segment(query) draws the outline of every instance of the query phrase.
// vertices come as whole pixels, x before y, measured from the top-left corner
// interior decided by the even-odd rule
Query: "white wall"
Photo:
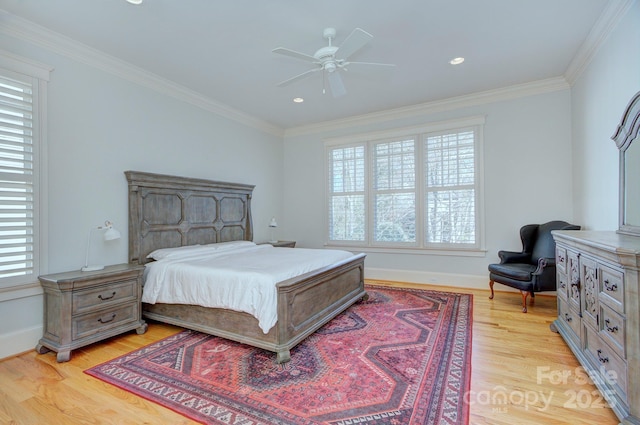
[[[368,253],[366,263],[367,277],[488,288],[487,264],[498,261],[497,254],[498,249],[520,249],[519,228],[526,223],[541,223],[556,219],[573,222],[571,160],[570,93],[568,85],[555,90],[534,95],[525,95],[508,100],[487,100],[478,105],[399,118],[394,114],[349,127],[327,124],[326,129],[319,129],[285,137],[284,201],[286,206],[283,221],[288,226],[285,238],[298,240],[299,246],[321,248],[325,240],[323,225],[325,214],[324,195],[323,142],[326,138],[481,115],[486,117],[484,132],[484,163],[486,256],[476,257],[381,253]]]
[[[618,228],[618,151],[615,144],[611,139],[619,123],[625,108],[633,95],[640,90],[640,2],[635,2],[599,49],[587,68],[579,77],[572,88],[573,152],[576,220],[593,230],[614,230]]]
[[[86,240],[89,229],[103,223],[105,219],[112,220],[122,234],[122,239],[104,244],[94,244],[93,263],[111,264],[127,262],[128,198],[124,170],[136,170],[251,184],[256,184],[252,201],[253,211],[254,241],[269,240],[268,223],[271,216],[281,217],[283,168],[282,138],[234,120],[225,118],[186,102],[132,82],[68,56],[3,35],[0,39],[0,50],[54,67],[48,87],[48,179],[46,183],[48,194],[48,265],[41,273],[79,269],[84,264]],[[42,296],[33,290],[20,294],[0,293],[0,358],[33,348],[42,334]]]

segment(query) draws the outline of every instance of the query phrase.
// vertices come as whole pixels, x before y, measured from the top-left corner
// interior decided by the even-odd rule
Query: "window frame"
[[[324,212],[325,222],[324,231],[324,246],[342,248],[357,248],[372,252],[430,254],[474,256],[481,256],[485,254],[484,221],[483,136],[485,116],[472,116],[465,118],[436,122],[423,125],[324,139],[325,153],[324,157],[325,187]],[[467,130],[474,130],[474,153],[475,227],[476,239],[475,244],[462,244],[426,243],[426,206],[425,157],[424,147],[426,136],[438,133],[461,132]],[[402,139],[412,137],[415,141],[415,183],[414,188],[416,208],[416,242],[407,242],[375,241],[373,236],[375,207],[374,202],[374,146],[378,144]],[[331,199],[331,162],[330,153],[334,148],[364,144],[366,161],[365,202],[366,212],[365,225],[366,225],[364,242],[331,240],[329,222]]]
[[[46,229],[48,205],[48,195],[46,190],[47,172],[47,87],[52,67],[0,50],[0,73],[7,77],[30,83],[33,89],[33,142],[32,146],[33,154],[33,272],[25,275],[0,279],[0,301],[8,300],[37,294],[42,292],[37,276],[47,269],[48,263]]]

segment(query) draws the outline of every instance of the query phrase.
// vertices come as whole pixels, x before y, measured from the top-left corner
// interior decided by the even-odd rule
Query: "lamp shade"
[[[120,232],[114,228],[112,223],[108,221],[106,222],[105,223],[106,230],[103,235],[103,239],[106,241],[112,240],[119,239],[121,236]]]

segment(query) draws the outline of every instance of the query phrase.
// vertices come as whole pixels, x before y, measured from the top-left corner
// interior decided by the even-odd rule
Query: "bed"
[[[126,171],[129,197],[129,262],[143,265],[152,260],[146,256],[159,249],[215,244],[234,241],[253,241],[251,202],[254,186],[250,185],[132,171]],[[290,350],[304,339],[354,303],[367,296],[364,287],[364,254],[355,254],[324,267],[278,282],[276,298],[277,322],[265,333],[259,326],[258,319],[249,313],[227,309],[206,307],[194,304],[142,303],[143,314],[145,318],[207,333],[274,352],[278,363],[290,361]],[[297,248],[272,248],[277,251]]]

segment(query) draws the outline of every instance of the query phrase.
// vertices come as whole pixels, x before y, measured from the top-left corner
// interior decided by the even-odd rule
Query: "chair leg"
[[[529,291],[521,290],[522,298],[522,307],[523,305],[522,311],[523,313],[527,313],[526,299],[530,293]],[[532,305],[533,303],[533,296],[532,298]]]
[[[494,285],[494,281],[492,280],[491,279],[489,283],[490,289],[491,295],[490,293],[489,299],[493,299],[494,297],[494,291],[493,287]]]

